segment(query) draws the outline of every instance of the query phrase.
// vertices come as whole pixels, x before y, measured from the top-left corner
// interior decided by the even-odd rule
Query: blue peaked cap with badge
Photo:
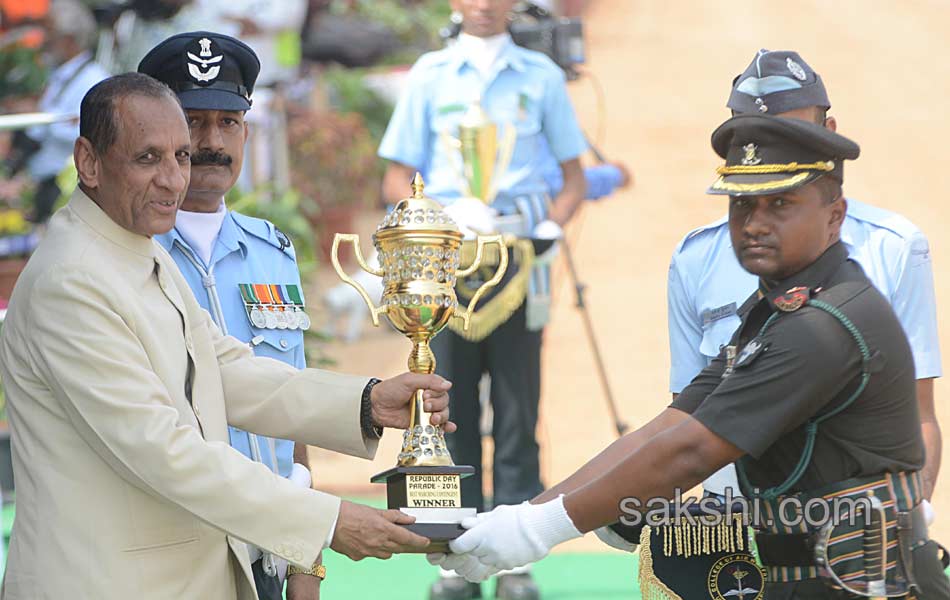
[[[751,114],[739,114],[722,123],[712,135],[711,141],[714,151],[727,162],[716,170],[719,176],[706,193],[736,196],[754,196],[780,193],[807,185],[823,175],[843,183],[843,160],[854,160],[860,155],[860,148],[855,142],[818,124],[798,119]]]
[[[206,110],[247,111],[251,106],[251,95],[260,70],[260,62],[254,51],[245,43],[226,35],[204,31],[194,31],[171,36],[153,48],[138,65],[138,71],[165,83],[178,95],[185,109]]]
[[[761,49],[746,70],[734,79],[731,93],[726,106],[737,114],[778,114],[793,110],[814,106],[830,108],[830,104],[825,87],[819,75],[795,51],[772,51]]]

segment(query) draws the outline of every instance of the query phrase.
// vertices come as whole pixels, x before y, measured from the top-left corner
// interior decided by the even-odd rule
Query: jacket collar
[[[234,213],[228,209],[222,224],[212,252],[211,259],[212,264],[222,257],[235,251],[240,250],[243,259],[247,257],[247,240],[245,232],[233,217]],[[169,232],[168,244],[170,249],[177,240],[182,247],[192,251],[191,247],[180,233],[176,227]],[[220,252],[218,247],[223,247],[227,252]]]
[[[98,234],[132,253],[145,257],[155,258],[155,244],[150,237],[138,234],[125,229],[114,221],[90,198],[78,186],[68,204],[69,209]]]
[[[775,300],[780,297],[786,295],[791,289],[800,287],[812,290],[821,286],[829,279],[848,258],[849,254],[847,249],[843,243],[839,241],[831,246],[814,262],[803,270],[780,281],[767,281],[760,278],[758,290],[738,309],[737,313],[741,318],[762,300],[766,299],[771,309],[775,311]]]
[[[496,74],[507,67],[523,73],[527,70],[521,50],[510,38],[499,54],[495,62],[494,68],[492,72]],[[452,47],[452,64],[455,71],[459,70],[465,65],[474,69],[461,49],[457,47]]]

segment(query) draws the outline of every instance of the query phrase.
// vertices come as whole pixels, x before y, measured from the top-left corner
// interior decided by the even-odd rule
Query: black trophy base
[[[465,518],[473,516],[478,512],[473,508],[462,508],[459,483],[461,479],[474,474],[474,466],[443,466],[395,467],[371,477],[371,483],[386,483],[388,508],[398,510],[416,517],[416,522],[402,527],[431,540],[430,545],[418,552],[422,553],[439,552],[448,552],[448,543],[466,532],[460,523]]]

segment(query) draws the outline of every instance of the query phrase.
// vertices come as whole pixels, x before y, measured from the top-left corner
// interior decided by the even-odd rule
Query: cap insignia
[[[750,143],[743,146],[742,148],[745,154],[741,162],[742,165],[746,165],[748,166],[760,164],[762,159],[757,155],[758,147],[754,143]]]
[[[203,38],[198,42],[201,48],[199,57],[190,52],[187,52],[188,61],[188,71],[192,78],[199,82],[210,82],[218,77],[221,68],[219,64],[223,59],[223,55],[213,56],[211,50],[211,40],[207,38]]]
[[[802,67],[795,61],[788,57],[786,61],[787,67],[792,74],[795,78],[801,81],[805,81],[807,77],[806,73]]]

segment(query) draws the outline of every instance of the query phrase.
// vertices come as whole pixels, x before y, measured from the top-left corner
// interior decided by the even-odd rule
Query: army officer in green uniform
[[[886,536],[875,539],[873,512],[860,514],[853,529],[832,536],[833,571],[849,586],[870,592],[883,583],[912,590],[922,599],[950,598],[950,587],[940,565],[936,543],[929,540],[922,513],[919,471],[925,458],[916,406],[913,360],[905,335],[890,306],[848,255],[838,236],[848,205],[841,192],[844,160],[857,158],[860,149],[852,141],[820,126],[799,120],[740,114],[720,126],[711,137],[716,153],[727,160],[709,193],[729,195],[729,226],[733,245],[741,266],[760,277],[760,287],[740,309],[742,324],[724,351],[684,389],[674,403],[646,426],[614,443],[572,476],[527,504],[503,507],[462,523],[469,530],[450,545],[455,554],[430,558],[472,579],[544,557],[554,545],[618,520],[623,499],[671,498],[676,488],[688,489],[722,466],[736,460],[744,494],[761,502],[766,516],[755,535],[764,570],[752,565],[723,565],[708,577],[713,597],[824,598],[852,597],[833,588],[834,578],[820,567],[814,548],[822,522],[776,512],[783,498],[875,497],[883,505]]]

